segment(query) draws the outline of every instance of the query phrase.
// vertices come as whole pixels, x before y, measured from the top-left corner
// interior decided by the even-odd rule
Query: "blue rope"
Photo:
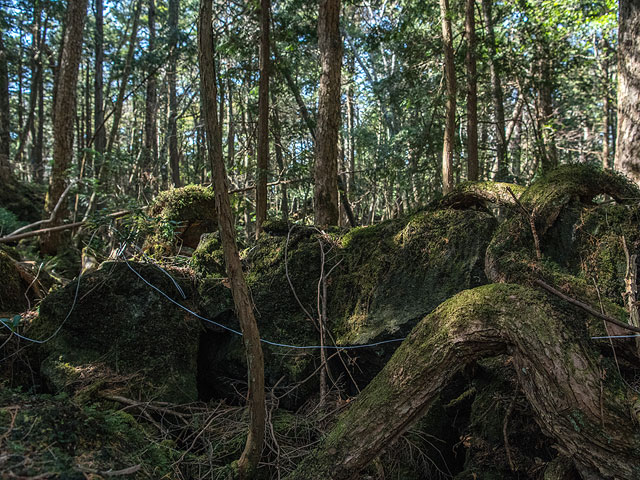
[[[261,338],[260,341],[265,344],[277,347],[296,349],[315,349],[338,350],[350,350],[373,347],[385,344],[400,342],[406,339],[406,337],[387,340],[367,344],[346,346],[324,345],[313,345],[303,346],[280,343]],[[202,316],[179,303],[170,297],[160,289],[148,281],[138,272],[134,269],[124,255],[121,253],[119,254],[130,270],[146,284],[159,293],[169,301],[190,314],[204,321],[217,326],[236,335],[243,336],[242,332],[234,329],[215,321]]]
[[[73,301],[71,307],[68,312],[64,319],[58,327],[50,336],[43,340],[39,340],[30,338],[17,333],[14,329],[4,322],[0,322],[4,326],[11,331],[13,335],[17,336],[17,337],[30,342],[38,344],[43,344],[47,342],[57,335],[71,315],[76,305],[79,291],[80,284],[80,280],[84,274],[80,274],[77,279],[77,283],[76,287]]]

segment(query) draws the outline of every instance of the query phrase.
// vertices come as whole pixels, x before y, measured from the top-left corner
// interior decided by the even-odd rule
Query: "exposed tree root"
[[[572,458],[576,468],[584,478],[638,478],[640,474],[637,453],[640,445],[636,400],[611,373],[601,389],[602,371],[597,353],[591,349],[583,329],[570,327],[572,319],[541,293],[522,286],[495,284],[462,292],[444,303],[418,325],[384,368],[342,417],[320,447],[302,463],[288,479],[351,479],[423,415],[454,375],[473,361],[506,352],[513,356],[513,365],[523,392],[536,414],[536,420],[545,433],[555,440],[560,453]]]
[[[516,184],[493,182],[464,182],[456,187],[451,193],[442,198],[438,205],[439,208],[447,208],[464,209],[472,207],[485,207],[489,204],[515,206],[514,196],[509,192],[509,188],[518,196],[524,192],[525,188]]]

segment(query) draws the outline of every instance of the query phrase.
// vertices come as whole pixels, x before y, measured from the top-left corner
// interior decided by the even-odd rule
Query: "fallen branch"
[[[16,242],[25,238],[29,238],[35,236],[39,236],[48,233],[72,229],[86,224],[89,220],[84,220],[82,221],[51,227],[41,229],[16,235],[10,235],[0,238],[0,243],[5,243]],[[116,212],[106,215],[106,218],[109,218],[113,219],[122,217],[132,213],[130,210],[124,210],[122,211]]]
[[[101,471],[78,465],[78,469],[83,472],[89,473],[96,474],[109,477],[118,476],[129,475],[137,472],[142,468],[141,463],[133,466],[118,470],[113,470]]]
[[[55,220],[57,213],[70,190],[78,181],[72,181],[66,188],[58,200],[48,219],[44,219],[24,226],[19,228],[3,238],[16,236],[19,233],[34,227],[40,225],[51,223]]]
[[[533,282],[547,291],[567,302],[585,311],[591,315],[630,331],[640,333],[640,328],[634,326],[623,322],[599,312],[587,304],[566,295],[539,279],[534,279]]]

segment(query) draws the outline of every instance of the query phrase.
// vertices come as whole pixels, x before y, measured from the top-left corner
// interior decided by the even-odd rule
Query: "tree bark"
[[[3,34],[2,25],[0,25],[0,182],[4,184],[12,178],[12,173],[10,163],[10,130],[11,132],[10,121],[9,80],[8,70],[7,53],[3,41]]]
[[[105,184],[109,174],[109,158],[117,139],[128,82],[131,72],[137,37],[142,0],[134,0],[134,9],[132,13],[133,18],[131,34],[129,38],[129,44],[125,60],[125,64],[119,86],[118,93],[112,114],[113,118],[105,152],[105,160],[101,163],[96,175],[97,181],[94,185],[87,209],[82,220],[87,220],[89,216],[93,211],[97,197],[98,189]]]
[[[315,223],[321,226],[338,225],[339,218],[338,197],[338,172],[337,174],[339,131],[341,115],[340,108],[342,50],[342,41],[339,28],[340,0],[320,0],[318,23],[318,40],[322,70],[319,91],[318,120],[316,132],[315,198]]]
[[[104,105],[103,94],[104,74],[103,70],[104,52],[104,37],[103,4],[103,0],[95,0],[95,21],[96,25],[95,38],[95,66],[94,89],[94,129],[95,133],[94,148],[98,155],[98,160],[95,164],[98,171],[102,161],[106,146],[106,131],[104,127]]]
[[[543,52],[540,61],[540,68],[541,82],[539,96],[540,94],[540,108],[541,112],[540,127],[542,134],[544,153],[542,157],[542,171],[546,172],[558,166],[557,152],[555,144],[555,136],[553,122],[554,114],[552,93],[554,88],[553,81],[552,63],[547,53]]]
[[[493,0],[482,0],[482,10],[487,33],[486,34],[486,40],[489,51],[488,60],[490,71],[492,98],[493,107],[496,132],[496,154],[497,172],[495,178],[496,181],[504,181],[508,175],[508,168],[506,162],[507,143],[506,141],[503,93],[501,81],[501,73],[497,59],[497,48],[494,30],[494,22],[492,16],[491,8]]]
[[[256,190],[256,239],[261,233],[263,224],[267,217],[267,175],[269,167],[269,92],[270,48],[270,0],[260,0],[259,14],[260,18],[260,43],[259,60],[260,64],[259,93],[258,118],[257,159]]]
[[[468,181],[477,181],[479,174],[478,151],[478,129],[477,106],[477,83],[476,60],[475,4],[475,0],[466,0],[465,30],[467,38],[466,64],[467,68],[467,158]]]
[[[227,166],[230,171],[232,170],[235,162],[235,123],[233,95],[233,83],[230,77],[227,80],[227,90],[228,94],[227,107],[228,126],[227,133]]]
[[[221,136],[216,115],[217,109],[217,95],[212,24],[212,7],[211,0],[201,0],[198,23],[199,63],[200,69],[201,89],[207,146],[213,175],[219,227],[224,256],[237,315],[243,335],[248,371],[249,391],[248,395],[249,419],[249,430],[244,450],[238,462],[239,475],[241,479],[252,478],[260,458],[264,438],[265,418],[264,370],[263,357],[258,329],[253,312],[253,305],[244,279],[235,236],[235,230],[228,192],[228,180],[223,157]]]
[[[69,0],[67,8],[65,34],[63,38],[61,56],[57,78],[56,94],[54,102],[53,145],[53,164],[49,189],[45,202],[45,210],[50,213],[60,197],[65,190],[68,178],[68,170],[71,165],[73,154],[73,149],[76,90],[80,58],[82,53],[83,33],[87,7],[87,0]],[[64,234],[56,232],[45,236],[41,237],[41,251],[45,254],[55,254],[61,246]],[[68,210],[67,204],[63,204],[50,226],[58,225],[66,215]]]
[[[137,38],[142,0],[135,0],[135,5],[132,14],[133,17],[132,28],[129,39],[129,43],[121,79],[120,80],[116,102],[114,106],[113,117],[107,147],[107,154],[111,153],[114,147],[117,138],[127,86],[132,69],[133,59],[137,42]]]
[[[146,89],[145,121],[144,128],[144,149],[142,158],[140,191],[146,194],[150,193],[153,187],[154,178],[153,169],[157,166],[158,160],[157,121],[157,84],[155,70],[155,63],[151,58],[155,53],[155,40],[156,42],[155,21],[156,14],[155,5],[155,0],[148,0],[148,28],[149,32],[147,52],[149,56],[147,67],[148,75]]]
[[[449,0],[440,0],[440,9],[442,28],[442,35],[444,51],[444,70],[447,92],[445,130],[444,135],[442,161],[443,183],[443,193],[446,194],[452,191],[454,185],[453,168],[453,157],[454,151],[455,129],[456,95],[456,81],[452,32],[449,4]]]
[[[42,67],[40,43],[40,27],[41,7],[38,1],[34,4],[31,39],[31,78],[27,119],[19,136],[18,146],[14,155],[14,163],[22,162],[22,157],[27,144],[30,134],[33,134],[36,108],[38,97],[39,85],[42,81]],[[35,140],[32,135],[32,145]]]
[[[616,170],[623,172],[635,182],[640,184],[640,0],[620,0],[619,4],[618,83],[618,116],[616,141],[615,164]]]
[[[286,171],[285,166],[281,134],[281,125],[280,125],[278,108],[276,104],[274,92],[271,90],[271,97],[273,106],[272,119],[272,128],[276,161],[279,171],[280,176]],[[280,185],[281,193],[281,212],[284,220],[288,222],[289,214],[289,203],[286,182]]]
[[[599,352],[588,343],[585,327],[571,327],[576,321],[564,307],[555,307],[546,295],[526,287],[503,284],[494,284],[462,292],[444,303],[415,327],[384,368],[358,397],[317,449],[303,461],[288,479],[318,480],[328,478],[336,480],[352,478],[429,410],[433,402],[452,378],[466,366],[482,358],[509,353],[522,390],[536,415],[536,420],[545,434],[556,440],[559,453],[571,457],[582,478],[636,478],[638,441],[637,412],[638,401],[612,371],[604,378]]]
[[[178,38],[179,34],[178,25],[178,20],[180,7],[179,0],[169,0],[169,14],[168,18],[169,34],[169,45],[170,53],[168,61],[168,68],[167,73],[169,93],[168,143],[169,151],[169,163],[171,167],[171,174],[172,182],[174,187],[180,187],[182,184],[180,177],[179,155],[177,131],[177,118],[178,114],[177,109],[178,105],[177,98],[177,73],[178,51]]]

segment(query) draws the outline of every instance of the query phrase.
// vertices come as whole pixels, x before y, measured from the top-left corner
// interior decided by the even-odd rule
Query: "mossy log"
[[[536,420],[544,432],[555,440],[560,453],[571,458],[583,478],[639,478],[640,434],[637,397],[610,371],[605,378],[605,367],[588,341],[584,327],[574,317],[543,294],[526,287],[506,284],[494,284],[462,292],[443,304],[419,324],[380,373],[356,400],[313,454],[306,458],[289,478],[310,480],[331,478],[335,480],[353,478],[383,450],[426,413],[440,392],[461,369],[480,358],[509,353],[522,390],[536,414]]]

